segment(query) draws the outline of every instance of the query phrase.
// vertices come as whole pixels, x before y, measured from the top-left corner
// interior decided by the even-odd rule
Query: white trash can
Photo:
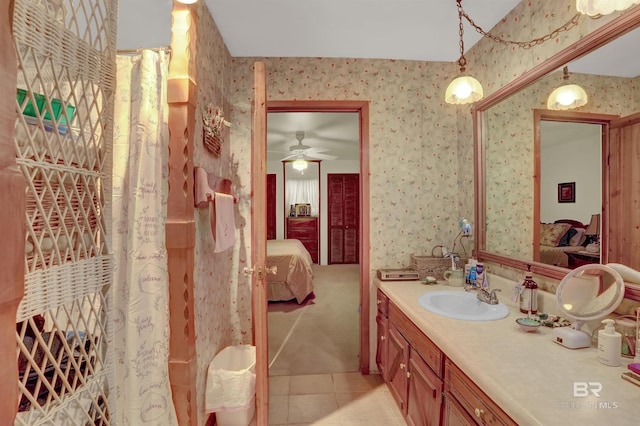
[[[249,345],[237,345],[227,347],[217,354],[209,364],[206,388],[206,413],[216,412],[217,426],[249,426],[255,412],[255,363],[256,355],[255,346]]]

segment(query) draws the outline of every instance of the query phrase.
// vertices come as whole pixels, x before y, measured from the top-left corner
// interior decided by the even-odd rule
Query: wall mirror
[[[582,65],[589,62],[589,53],[621,43],[640,30],[640,9],[636,8],[616,18],[476,104],[474,111],[474,135],[476,151],[476,252],[480,259],[524,270],[531,264],[533,272],[561,280],[570,270],[566,262],[561,264],[541,258],[541,222],[553,222],[559,219],[573,219],[587,228],[595,214],[599,220],[598,234],[591,237],[599,242],[598,255],[591,258],[588,263],[619,262],[638,269],[638,265],[629,264],[635,261],[624,255],[624,250],[617,249],[618,240],[640,237],[624,233],[618,222],[619,208],[612,208],[614,193],[610,188],[626,178],[619,173],[611,172],[607,162],[616,150],[608,145],[612,129],[620,122],[619,118],[632,116],[640,111],[640,93],[635,89],[640,81],[637,74],[630,77],[606,76],[598,71],[583,70]],[[553,89],[562,84],[562,69],[566,64],[569,68],[571,81],[587,87],[591,90],[589,103],[577,112],[570,111],[558,112],[546,110],[546,99]],[[577,135],[578,130],[574,123],[584,124],[589,136],[582,136],[582,140],[593,139],[590,145],[549,146],[552,132],[565,132],[564,143],[569,141],[567,134]],[[628,48],[623,47],[620,57],[624,59],[617,68],[621,70],[640,58],[630,57]],[[640,289],[631,288],[626,297],[640,298]],[[637,186],[624,193],[640,190]],[[632,244],[640,245],[640,239]],[[571,171],[576,162],[577,168]]]

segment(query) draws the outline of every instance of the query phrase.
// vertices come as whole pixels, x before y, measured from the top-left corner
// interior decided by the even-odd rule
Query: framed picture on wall
[[[570,182],[566,183],[558,183],[558,203],[575,203],[575,182]]]
[[[310,216],[311,212],[311,205],[307,203],[299,203],[295,204],[295,210],[296,216]]]

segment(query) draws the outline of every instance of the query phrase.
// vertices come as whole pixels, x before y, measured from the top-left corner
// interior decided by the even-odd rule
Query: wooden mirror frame
[[[528,86],[547,74],[594,50],[599,48],[630,31],[640,26],[640,7],[636,7],[614,19],[536,66],[475,104],[472,110],[473,120],[473,126],[475,177],[474,181],[475,191],[475,224],[474,247],[477,258],[482,261],[492,262],[524,271],[531,265],[531,271],[536,274],[560,280],[566,275],[567,269],[538,262],[528,261],[486,251],[486,196],[485,159],[483,133],[483,113],[495,105]],[[640,301],[640,286],[626,286],[625,298]]]

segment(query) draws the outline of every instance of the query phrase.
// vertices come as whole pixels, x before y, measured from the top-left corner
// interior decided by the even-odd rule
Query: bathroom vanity
[[[423,309],[417,301],[424,292],[456,289],[442,284],[428,286],[418,282],[382,282],[376,278],[377,296],[377,338],[376,363],[408,425],[440,424],[445,425],[535,425],[568,424],[594,425],[607,424],[634,424],[640,393],[640,388],[622,380],[619,375],[625,371],[628,360],[620,367],[608,367],[597,362],[595,346],[572,351],[551,341],[552,328],[543,327],[536,333],[527,333],[519,329],[514,319],[522,316],[515,305],[505,298],[499,298],[511,310],[506,318],[493,321],[472,321],[447,318]],[[510,289],[504,287],[502,294],[511,294]]]

